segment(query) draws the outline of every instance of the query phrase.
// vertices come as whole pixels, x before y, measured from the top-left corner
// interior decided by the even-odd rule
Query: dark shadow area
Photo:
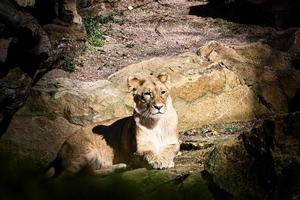
[[[29,13],[37,19],[40,24],[48,24],[52,22],[54,18],[56,18],[57,17],[58,1],[54,0],[46,0],[48,1],[40,0],[35,0],[35,3],[33,7],[31,7],[19,8]]]
[[[300,140],[300,118],[298,117],[297,116],[299,112],[296,112],[296,114],[289,115],[289,116],[285,118],[284,122],[286,122],[284,123],[289,125],[285,127],[284,132],[285,135],[294,137]]]
[[[208,185],[208,188],[214,196],[214,199],[219,200],[228,200],[233,199],[233,196],[221,188],[216,184],[214,183],[213,178],[213,177],[208,171],[204,170],[201,173],[201,175],[206,181]]]
[[[278,192],[277,199],[294,199],[295,197],[296,196],[291,194],[299,194],[300,188],[300,165],[294,164],[292,164],[282,172],[281,175],[278,180]]]
[[[0,155],[0,199],[6,200],[11,199],[39,199],[43,200],[64,199],[138,199],[139,195],[135,192],[138,186],[133,184],[128,180],[123,179],[118,173],[103,178],[103,177],[92,176],[82,173],[75,174],[55,179],[49,179],[44,177],[39,170],[34,169],[29,162],[20,164],[13,156],[9,157],[4,157]]]
[[[0,154],[0,199],[6,200],[11,199],[26,199],[30,200],[35,199],[47,200],[60,199],[70,200],[83,199],[126,199],[135,200],[148,199],[181,200],[194,199],[209,200],[212,195],[220,197],[217,199],[229,199],[224,193],[216,194],[212,194],[206,190],[206,181],[199,180],[199,184],[193,184],[192,187],[182,187],[183,183],[189,176],[187,173],[179,176],[169,177],[162,171],[139,169],[131,174],[114,173],[106,176],[101,176],[89,175],[83,172],[75,174],[59,177],[55,179],[50,179],[43,177],[39,171],[35,169],[28,163],[19,164],[16,160],[11,157],[2,157]]]
[[[277,179],[275,169],[275,165],[273,157],[271,153],[272,149],[274,149],[274,132],[275,124],[270,120],[266,120],[261,127],[253,128],[251,134],[243,134],[242,136],[243,142],[248,153],[253,159],[253,163],[251,167],[251,171],[257,176],[258,180],[265,192],[268,199],[273,199],[276,183],[277,185]]]
[[[289,105],[289,112],[293,112],[300,111],[300,89],[298,89],[293,98],[290,102]]]
[[[300,57],[292,60],[292,65],[296,70],[300,70]]]
[[[83,51],[85,34],[83,27],[74,25],[69,21],[64,21],[61,18],[62,23],[55,24],[55,19],[65,15],[73,14],[72,11],[67,10],[70,4],[75,5],[73,11],[76,10],[76,1],[71,1],[65,2],[61,0],[53,0],[45,1],[41,0],[29,1],[21,1],[1,0],[0,3],[0,136],[4,134],[10,122],[12,117],[17,110],[23,106],[32,86],[47,72],[51,69],[56,67],[57,62],[61,59],[63,53],[66,54],[70,52],[71,46],[75,46]],[[70,37],[72,42],[62,41]],[[34,2],[34,7],[27,6]],[[59,49],[58,44],[63,44]]]
[[[204,17],[220,18],[237,23],[244,24],[251,24],[263,26],[269,26],[281,29],[285,29],[291,27],[300,27],[300,21],[298,20],[300,17],[299,8],[300,10],[300,3],[297,1],[282,2],[278,1],[270,1],[266,3],[258,4],[250,3],[245,0],[228,1],[222,0],[210,0],[208,4],[195,6],[190,7],[190,11],[189,14]]]
[[[35,6],[33,10],[32,11],[33,16],[34,16],[38,19],[41,24],[44,24],[51,23],[54,18],[57,17],[57,14],[55,10],[56,6],[57,6],[55,0],[46,0],[48,1],[40,0],[36,0]]]
[[[118,142],[122,140],[122,134],[124,134],[124,130],[125,126],[129,126],[129,129],[134,130],[136,130],[135,129],[132,116],[128,117],[126,117],[118,120],[112,124],[108,126],[103,125],[99,125],[95,126],[92,130],[94,134],[102,135],[108,145],[112,147],[114,151],[114,155],[120,155],[120,157],[116,156],[114,158],[114,163],[119,163],[128,162],[130,159],[131,154],[125,154],[125,152],[136,152],[136,139],[134,134],[130,135],[131,136],[127,139],[130,140],[131,147],[127,147],[130,148],[125,150],[127,151],[124,151],[124,146],[120,146],[120,142]]]

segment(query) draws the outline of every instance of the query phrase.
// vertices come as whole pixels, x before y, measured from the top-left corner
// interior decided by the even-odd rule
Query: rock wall
[[[4,0],[0,2],[0,106],[0,136],[4,133],[13,115],[25,102],[32,85],[39,80],[42,75],[52,68],[54,63],[58,60],[63,52],[68,52],[69,48],[83,49],[83,45],[85,40],[85,33],[81,23],[81,17],[77,14],[76,5],[76,1],[61,1],[61,4],[57,1],[48,1],[20,0],[12,1]],[[55,7],[61,5],[60,13],[55,13]],[[69,16],[69,20],[62,16]]]

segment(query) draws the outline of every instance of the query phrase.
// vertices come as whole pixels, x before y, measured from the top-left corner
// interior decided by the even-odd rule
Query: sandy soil
[[[234,44],[252,41],[265,40],[274,40],[275,37],[273,28],[263,28],[258,26],[238,24],[217,18],[203,17],[189,15],[190,6],[205,5],[205,1],[172,0],[156,1],[134,1],[121,1],[123,4],[114,5],[103,3],[82,11],[83,15],[102,15],[112,12],[116,21],[103,26],[101,31],[105,33],[105,44],[100,48],[95,49],[87,48],[85,52],[76,58],[76,71],[71,74],[60,69],[55,69],[49,72],[46,76],[51,78],[66,77],[73,79],[91,81],[107,78],[111,74],[131,64],[139,62],[153,57],[175,55],[184,52],[195,52],[200,46],[209,41],[216,40],[224,42],[228,44]],[[133,9],[129,9],[131,5]]]

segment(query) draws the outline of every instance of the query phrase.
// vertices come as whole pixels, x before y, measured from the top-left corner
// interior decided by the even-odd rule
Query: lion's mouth
[[[165,113],[163,112],[159,111],[155,113],[152,113],[152,115],[161,115]]]

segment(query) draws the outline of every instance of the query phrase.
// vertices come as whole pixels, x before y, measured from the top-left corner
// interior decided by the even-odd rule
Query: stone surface
[[[28,115],[24,114],[18,115],[17,118],[19,120],[13,120],[10,127],[7,131],[5,135],[1,138],[0,145],[0,150],[1,154],[11,154],[19,158],[19,163],[26,162],[30,162],[33,166],[38,168],[47,166],[57,155],[57,153],[63,143],[73,132],[79,128],[78,126],[71,124],[65,119],[61,117],[55,117],[53,118],[44,116]],[[23,108],[19,111],[22,112]]]
[[[122,99],[122,93],[118,90],[108,81],[101,81],[90,83],[75,82],[68,79],[59,79],[52,81],[41,81],[33,88],[26,104],[14,117],[5,135],[1,138],[1,142],[6,144],[5,147],[11,151],[21,154],[21,157],[34,160],[39,165],[45,165],[54,159],[59,148],[66,138],[82,126],[93,123],[108,121],[130,115]]]
[[[55,80],[45,80],[43,79],[32,89],[31,94],[25,107],[24,108],[22,113],[33,113],[38,116],[58,116],[63,117],[71,123],[82,126],[94,123],[97,123],[120,118],[131,114],[123,101],[123,93],[115,88],[109,81],[101,80],[94,82],[89,82],[73,81],[69,79],[60,78]]]
[[[74,23],[77,24],[82,25],[82,19],[80,15],[78,14],[77,9],[77,5],[76,0],[64,0],[60,2],[61,6],[60,4],[59,16],[60,18],[61,19],[66,22],[72,24],[70,23]]]
[[[28,75],[24,73],[24,71],[19,68],[15,68],[15,69],[10,70],[5,77],[0,79],[0,100],[1,104],[0,113],[0,135],[4,134],[5,131],[8,126],[11,119],[16,110],[23,106],[26,99],[26,96],[28,92],[30,84],[32,83],[32,78]]]
[[[224,65],[237,74],[241,81],[247,85],[256,95],[261,103],[265,105],[271,112],[288,112],[288,101],[293,98],[299,86],[300,80],[300,75],[299,71],[293,69],[291,62],[291,57],[286,53],[270,48],[268,45],[260,43],[253,43],[240,46],[229,46],[223,45],[217,42],[211,42],[200,48],[197,53],[201,56],[213,62],[222,62]]]
[[[16,0],[16,3],[8,0],[2,0],[0,3],[0,73],[0,133],[1,137],[6,130],[14,113],[23,106],[28,96],[30,89],[50,68],[54,67],[55,63],[64,55],[69,53],[74,48],[78,53],[83,49],[85,38],[85,32],[83,27],[79,25],[62,23],[53,19],[57,17],[55,13],[55,1],[38,1],[35,6],[35,0]],[[22,7],[33,7],[26,9]],[[75,3],[76,10],[76,0]]]
[[[212,179],[214,183],[237,199],[258,199],[275,198],[280,199],[284,198],[288,199],[299,198],[300,184],[299,180],[300,168],[300,154],[299,125],[300,113],[276,116],[271,119],[260,122],[253,127],[250,132],[246,131],[237,137],[230,138],[219,144],[210,154],[205,163],[204,168]],[[287,185],[287,179],[290,184]]]
[[[206,170],[210,175],[214,183],[224,190],[231,194],[238,199],[244,199],[248,196],[255,199],[263,199],[264,195],[264,192],[258,183],[258,177],[254,174],[250,173],[253,162],[247,152],[243,145],[242,141],[236,136],[225,141],[219,144],[211,153],[206,161],[204,165]]]
[[[35,0],[15,0],[15,1],[19,6],[26,7],[33,7],[35,4]]]

